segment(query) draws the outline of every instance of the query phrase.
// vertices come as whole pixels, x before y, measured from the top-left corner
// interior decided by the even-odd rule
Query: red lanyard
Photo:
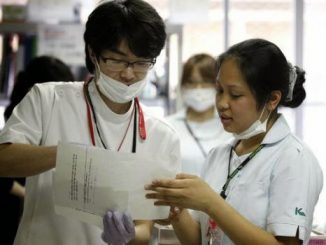
[[[139,129],[139,135],[142,140],[145,140],[146,138],[146,130],[144,117],[142,109],[140,105],[138,97],[136,97],[135,100],[135,104],[137,105],[139,121],[138,123]]]
[[[218,229],[219,229],[217,224],[216,223],[213,219],[209,218],[208,223],[208,227],[207,231],[206,236],[209,240],[208,243],[209,245],[214,244],[214,241],[217,241],[221,239],[221,234],[220,234]]]
[[[95,147],[95,139],[93,121],[94,119],[94,121],[98,135],[104,148],[107,149],[107,147],[104,142],[98,126],[97,119],[93,105],[88,91],[88,87],[89,81],[84,83],[83,89],[86,105],[87,113],[87,117],[90,135],[93,147],[94,145]],[[146,133],[145,122],[143,112],[138,99],[137,96],[134,100],[134,107],[133,111],[134,117],[134,126],[133,139],[132,152],[135,153],[136,151],[136,139],[137,123],[136,125],[137,117],[137,110],[138,112],[138,123],[139,135],[142,140],[146,140]],[[118,147],[117,151],[119,151],[124,141],[131,123],[131,119],[132,117],[131,116],[128,125],[121,142],[120,143]],[[93,115],[93,119],[92,121],[91,113]]]

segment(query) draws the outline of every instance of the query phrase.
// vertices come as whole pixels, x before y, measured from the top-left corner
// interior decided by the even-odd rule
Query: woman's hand
[[[170,207],[170,210],[169,215],[167,219],[164,219],[154,220],[154,222],[160,225],[169,225],[174,221],[178,221],[179,217],[179,215],[182,211],[184,209],[181,209],[177,207]]]
[[[207,183],[200,178],[194,175],[184,174],[178,174],[175,179],[167,179],[155,180],[149,185],[145,186],[145,189],[153,192],[147,194],[145,198],[152,199],[157,199],[154,203],[156,205],[161,205],[175,207],[186,208],[203,211],[205,212],[208,208],[210,204],[212,199],[216,198],[218,195]]]

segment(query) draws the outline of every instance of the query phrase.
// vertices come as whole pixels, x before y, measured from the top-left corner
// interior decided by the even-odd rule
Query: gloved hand
[[[117,211],[107,211],[103,218],[103,222],[104,230],[102,234],[102,237],[103,241],[109,244],[118,245],[122,245],[127,243],[131,240],[135,238],[135,229],[133,221],[131,217],[131,216],[126,213]]]

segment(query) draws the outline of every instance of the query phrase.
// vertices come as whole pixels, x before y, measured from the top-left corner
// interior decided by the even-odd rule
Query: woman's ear
[[[267,103],[267,107],[269,111],[274,111],[277,107],[281,99],[282,95],[282,94],[280,90],[276,90],[272,91],[268,102]]]

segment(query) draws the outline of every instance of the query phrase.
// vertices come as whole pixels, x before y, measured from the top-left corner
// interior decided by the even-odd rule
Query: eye
[[[150,62],[140,61],[135,63],[138,67],[142,67],[146,68],[151,66],[153,64]]]
[[[121,60],[109,59],[105,61],[107,61],[107,63],[110,62],[112,64],[122,64],[125,62]]]
[[[234,98],[239,98],[243,95],[240,94],[236,94],[235,93],[231,94],[231,97]]]

